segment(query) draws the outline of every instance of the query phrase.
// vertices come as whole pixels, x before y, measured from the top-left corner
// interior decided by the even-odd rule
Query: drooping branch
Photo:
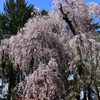
[[[68,15],[68,13],[66,14],[64,13],[62,8],[62,4],[60,4],[60,8],[59,8],[63,16],[63,20],[65,20],[68,24],[71,30],[74,35],[77,35],[77,33],[70,20],[69,20],[67,15]]]

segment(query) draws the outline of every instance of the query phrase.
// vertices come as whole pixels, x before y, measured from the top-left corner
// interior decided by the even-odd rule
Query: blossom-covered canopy
[[[24,75],[28,76],[25,80],[25,81],[20,82],[17,86],[18,90],[17,93],[27,100],[31,98],[31,97],[36,98],[40,98],[40,100],[60,100],[65,97],[69,100],[70,99],[72,94],[71,95],[67,94],[67,88],[68,82],[67,84],[68,77],[66,77],[69,71],[74,75],[74,81],[76,78],[79,82],[81,75],[80,71],[85,70],[89,71],[89,75],[94,74],[91,72],[93,68],[94,69],[97,76],[100,75],[100,72],[96,69],[100,68],[100,45],[97,41],[92,38],[94,34],[91,30],[91,22],[94,18],[94,16],[99,19],[100,15],[100,6],[99,6],[95,3],[89,3],[87,4],[82,1],[84,0],[54,0],[53,3],[53,9],[49,14],[48,16],[37,16],[34,18],[30,18],[28,21],[24,26],[24,27],[19,30],[16,36],[11,36],[11,38],[2,40],[1,42],[0,51],[0,64],[8,58],[13,62],[13,65],[16,70],[19,69],[23,72]]]

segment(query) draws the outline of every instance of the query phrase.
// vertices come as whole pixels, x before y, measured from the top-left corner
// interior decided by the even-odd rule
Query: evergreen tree
[[[41,12],[41,14],[42,16],[47,15],[48,15],[48,12],[43,9]]]
[[[17,1],[11,0],[6,0],[6,3],[4,5],[4,12],[3,17],[5,20],[6,21],[2,20],[0,22],[0,24],[1,22],[4,28],[0,27],[0,31],[1,29],[3,33],[6,33],[12,35],[18,34],[17,33],[18,29],[24,26],[24,25],[27,21],[29,17],[30,19],[31,15],[31,11],[32,13],[34,9],[33,6],[32,4],[31,6],[31,4],[27,6],[27,2],[26,4],[25,0],[15,0]],[[6,28],[6,32],[5,31]]]
[[[96,41],[100,42],[100,22],[97,22],[91,25],[92,32],[93,31],[95,33],[93,37],[95,40],[96,38]]]

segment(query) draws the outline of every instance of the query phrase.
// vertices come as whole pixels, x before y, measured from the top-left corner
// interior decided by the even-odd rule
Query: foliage
[[[43,9],[41,12],[41,14],[42,16],[47,15],[48,15],[48,12]]]
[[[33,10],[33,5],[26,5],[28,4],[24,1],[26,0],[15,0],[17,1],[11,0],[6,0],[6,3],[4,5],[4,14],[2,14],[0,18],[1,18],[0,23],[1,23],[0,26],[0,30],[1,30],[3,34],[8,34],[13,35],[17,34],[17,32],[19,29],[20,28],[27,22],[28,18],[32,17],[31,16],[31,12],[33,12],[34,8]]]

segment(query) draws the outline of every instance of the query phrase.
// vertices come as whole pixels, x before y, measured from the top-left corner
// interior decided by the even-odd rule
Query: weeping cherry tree
[[[15,89],[18,95],[20,95],[23,99],[24,100],[28,100],[31,98],[43,100],[63,100],[61,99],[68,100],[79,100],[80,98],[80,92],[84,90],[84,100],[87,98],[90,100],[92,100],[91,86],[93,85],[94,86],[95,94],[95,99],[99,100],[100,96],[99,93],[99,89],[100,71],[100,45],[93,37],[95,33],[91,31],[91,20],[98,19],[100,18],[100,5],[99,7],[96,3],[90,2],[92,3],[86,3],[82,0],[54,0],[53,3],[53,7],[52,5],[53,10],[47,15],[49,16],[37,16],[34,18],[30,18],[23,28],[21,28],[15,36],[11,36],[11,38],[2,40],[1,42],[0,51],[0,62],[2,65],[2,60],[6,60],[8,58],[11,60],[14,66],[15,70],[20,69],[26,77],[24,81],[20,82],[16,87]],[[72,79],[68,78],[72,75]]]

